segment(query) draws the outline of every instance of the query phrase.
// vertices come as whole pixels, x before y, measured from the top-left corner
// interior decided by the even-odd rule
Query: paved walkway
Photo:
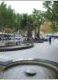
[[[52,44],[47,43],[49,42],[40,43],[36,43],[33,45],[36,45],[32,48],[23,50],[14,51],[0,52],[0,59],[1,61],[3,57],[3,60],[6,56],[8,60],[9,58],[11,60],[12,58],[15,62],[15,60],[26,59],[34,59],[32,58],[44,59],[53,61],[58,62],[58,40],[54,40],[53,39]]]

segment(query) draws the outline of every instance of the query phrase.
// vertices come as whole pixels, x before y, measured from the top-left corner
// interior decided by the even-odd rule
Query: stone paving
[[[28,59],[34,59],[38,61],[39,59],[43,59],[53,61],[58,63],[58,40],[53,40],[51,44],[48,43],[50,42],[38,43],[34,43],[34,47],[27,49],[15,51],[12,51],[0,52],[0,61],[3,61],[5,64],[5,61],[13,60],[14,61],[23,60],[21,59],[28,60],[26,59],[30,60]],[[28,79],[32,79],[30,78],[35,79],[36,77],[36,79],[40,78],[41,79],[45,78],[46,79],[51,78],[49,79],[53,79],[56,78],[56,74],[57,74],[57,78],[58,78],[58,74],[54,72],[55,71],[51,69],[51,71],[48,67],[48,70],[46,67],[38,66],[36,66],[32,65],[34,66],[29,65],[31,66],[27,65],[29,66],[24,65],[26,66],[22,65],[24,66],[19,66],[11,68],[3,72],[4,71],[0,72],[0,79],[7,79],[5,78],[9,79],[13,79],[11,78],[16,79],[23,79],[21,78]],[[24,72],[26,72],[26,69],[29,70],[27,72],[30,73],[30,69],[33,74],[32,70],[33,71],[34,71],[34,69],[37,75],[33,76],[35,77],[30,77],[26,76]],[[40,71],[40,75],[39,73]]]
[[[50,45],[49,42],[39,43],[34,43],[34,47],[29,49],[22,50],[14,51],[0,52],[0,61],[3,57],[3,59],[6,57],[8,57],[8,60],[13,60],[14,61],[22,59],[26,60],[27,59],[35,59],[33,58],[40,59],[44,59],[53,61],[58,62],[58,40],[52,40],[52,43]]]

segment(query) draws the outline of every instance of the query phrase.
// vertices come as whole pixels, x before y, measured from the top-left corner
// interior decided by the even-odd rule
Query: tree
[[[22,28],[21,27],[22,15],[18,13],[16,15],[15,26],[15,31],[18,32],[20,32],[18,31]]]
[[[7,8],[7,6],[3,1],[0,6],[0,24],[1,28],[0,29],[2,28],[3,32],[5,28],[10,28],[14,29],[16,17],[15,18],[16,15],[13,10],[12,10],[10,6]]]
[[[6,11],[7,13],[6,4],[5,5],[3,1],[0,6],[0,27],[1,31],[3,31],[3,27],[5,24],[5,20],[6,18],[5,17]]]
[[[43,20],[43,13],[39,10],[34,9],[33,12],[33,24],[35,31],[35,37],[36,35],[36,28],[38,29],[37,36],[38,34],[38,38],[41,38],[39,37],[40,31],[40,25],[42,24]]]
[[[46,1],[43,3],[45,8],[46,8],[45,17],[47,20],[51,21],[53,26],[52,27],[53,31],[58,31],[58,1]]]
[[[20,27],[21,25],[20,29],[26,31],[27,31],[27,37],[30,38],[32,34],[32,20],[31,15],[25,14],[20,15],[23,16],[21,18]]]
[[[53,21],[54,27],[52,27],[56,30],[54,31],[58,31],[58,1],[54,1],[52,6],[53,14]]]
[[[27,19],[28,15],[26,14],[22,14],[21,23],[20,22],[21,28],[22,30],[26,30],[27,23]]]
[[[32,38],[32,34],[33,26],[33,22],[32,15],[28,15],[27,20],[27,32],[28,30],[27,35],[28,39],[31,38]]]

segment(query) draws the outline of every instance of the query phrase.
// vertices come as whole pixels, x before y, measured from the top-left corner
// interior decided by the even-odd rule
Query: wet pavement
[[[22,59],[25,60],[29,59],[27,60],[32,59],[43,59],[53,61],[58,63],[58,40],[52,40],[52,42],[50,45],[49,42],[39,43],[34,43],[34,47],[32,48],[21,50],[16,51],[12,51],[0,52],[0,61],[6,61],[11,60],[15,61],[22,60]],[[16,79],[22,79],[22,75],[24,79],[50,79],[48,78],[52,79],[56,78],[56,73],[52,70],[48,68],[41,66],[32,65],[34,66],[29,65],[31,66],[27,65],[20,65],[22,66],[17,66],[9,69],[4,72],[0,72],[0,79],[4,79],[2,78],[7,79],[5,78],[9,79],[13,79],[11,78]],[[32,77],[27,76],[26,73],[26,71],[29,75],[30,74],[36,73],[36,75]]]
[[[32,48],[26,49],[24,50],[12,51],[0,52],[0,58],[2,61],[5,57],[9,57],[6,59],[10,60],[14,60],[13,61],[24,59],[24,60],[29,59],[35,59],[33,58],[38,59],[44,59],[53,61],[58,62],[58,40],[56,39],[51,41],[53,42],[50,44],[48,43],[50,42],[38,43],[34,43],[34,47]],[[2,60],[2,58],[3,58],[3,59]]]

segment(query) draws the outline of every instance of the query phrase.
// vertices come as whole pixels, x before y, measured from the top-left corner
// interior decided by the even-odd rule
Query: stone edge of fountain
[[[22,46],[18,45],[19,46],[12,46],[6,47],[4,46],[5,47],[0,47],[0,52],[8,51],[12,51],[25,49],[32,48],[34,46],[33,43],[28,43]]]

